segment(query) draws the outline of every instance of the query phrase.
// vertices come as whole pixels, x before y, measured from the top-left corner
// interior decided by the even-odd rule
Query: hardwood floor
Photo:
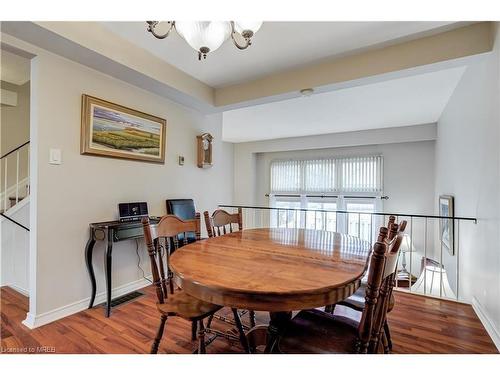
[[[7,286],[0,289],[1,309],[1,353],[17,352],[96,353],[148,353],[159,322],[159,315],[156,309],[154,291],[151,287],[145,288],[146,296],[137,299],[114,309],[111,318],[105,318],[102,307],[95,307],[33,330],[28,329],[20,322],[25,319],[28,306],[28,299]],[[389,323],[391,327],[395,353],[498,353],[494,345],[474,312],[470,306],[397,292],[395,309],[389,315]],[[167,320],[166,330],[159,351],[161,353],[191,353],[195,348],[196,343],[190,340],[191,327],[189,322],[176,318]],[[207,347],[207,353],[243,353],[239,343],[219,338]],[[232,327],[223,322],[214,319],[213,327],[224,331]],[[257,313],[258,324],[267,324],[268,313]],[[337,313],[355,316],[351,309],[338,307]],[[249,320],[245,315],[243,322]],[[230,317],[230,309],[226,311]]]

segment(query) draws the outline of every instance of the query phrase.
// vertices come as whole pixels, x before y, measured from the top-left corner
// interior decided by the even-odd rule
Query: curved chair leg
[[[246,336],[242,325],[241,320],[236,308],[232,308],[233,316],[234,316],[235,324],[238,330],[240,338],[240,341],[246,353],[250,353],[250,347]]]
[[[254,328],[256,325],[256,318],[255,311],[251,310],[249,312],[249,318],[250,328]]]
[[[151,354],[157,354],[160,342],[163,335],[165,324],[167,319],[167,315],[162,315],[160,325],[158,329],[157,334],[154,340],[151,350]]]
[[[194,341],[196,340],[197,336],[197,322],[195,321],[192,322],[191,333],[191,340]]]
[[[205,329],[204,324],[202,319],[201,318],[198,322],[198,354],[206,354],[205,335]]]
[[[383,326],[384,332],[384,336],[386,337],[387,343],[387,352],[391,352],[393,347],[392,342],[390,331],[387,320],[384,323],[384,328]],[[385,345],[383,346],[385,347]],[[383,349],[385,350],[385,348]]]

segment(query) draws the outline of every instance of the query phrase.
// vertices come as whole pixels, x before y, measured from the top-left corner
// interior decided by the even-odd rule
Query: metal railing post
[[[373,242],[373,214],[370,214],[370,244],[374,243]]]
[[[412,289],[412,256],[413,236],[413,219],[411,216],[410,221],[410,247],[408,250],[410,259],[409,270],[408,286],[410,293]]]
[[[7,174],[8,168],[8,161],[6,157],[4,167],[4,211],[6,211],[8,210],[7,201],[8,199],[7,182],[8,172]]]
[[[15,194],[16,201],[16,205],[19,201],[19,151],[20,150],[16,151],[16,196]]]
[[[427,222],[427,218],[425,219],[424,236],[424,260],[424,295],[428,294],[427,293],[426,286],[426,278],[427,272],[426,274],[427,264],[427,227],[428,223]]]
[[[27,173],[28,183],[27,188],[26,195],[29,195],[30,193],[30,147],[28,147],[27,152]]]
[[[440,267],[439,274],[440,281],[439,282],[439,297],[442,298],[443,271],[444,270],[443,263],[443,243],[444,242],[440,241],[440,259],[439,263]],[[451,243],[452,239],[450,239],[450,241]]]
[[[358,227],[357,234],[358,238],[361,238],[361,234],[360,229],[361,231],[361,226],[360,213],[358,213]]]
[[[460,246],[460,220],[457,220],[457,238],[456,255],[457,259],[456,266],[456,300],[459,301],[459,274],[460,270],[459,266]]]

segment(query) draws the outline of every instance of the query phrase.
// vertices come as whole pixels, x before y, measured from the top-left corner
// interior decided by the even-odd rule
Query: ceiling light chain
[[[169,28],[164,34],[158,34],[155,30],[161,21],[146,21],[147,25],[147,31],[159,39],[165,39],[174,28],[178,34],[183,37],[190,46],[198,52],[198,60],[206,59],[207,54],[217,49],[230,37],[236,47],[240,50],[247,49],[252,43],[251,39],[262,25],[262,22],[245,22],[225,21],[221,22],[217,21],[177,22],[168,20]],[[244,44],[237,41],[242,38],[244,39]]]

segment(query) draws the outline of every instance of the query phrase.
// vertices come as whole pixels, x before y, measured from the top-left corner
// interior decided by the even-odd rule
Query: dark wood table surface
[[[170,268],[174,273],[176,282],[186,293],[205,301],[235,308],[271,312],[271,320],[268,330],[268,344],[267,351],[272,351],[285,322],[291,317],[291,311],[313,308],[336,303],[352,295],[359,286],[367,267],[370,244],[358,238],[339,233],[313,230],[278,228],[262,228],[245,230],[197,242],[183,247],[174,253],[170,259]]]

